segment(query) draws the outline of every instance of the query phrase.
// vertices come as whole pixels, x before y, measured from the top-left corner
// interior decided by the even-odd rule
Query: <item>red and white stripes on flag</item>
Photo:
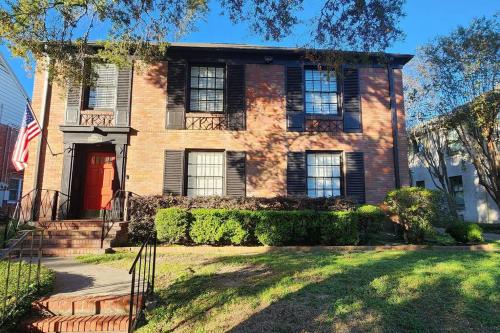
[[[14,149],[12,157],[12,161],[14,166],[17,171],[20,171],[26,168],[28,160],[28,146],[29,142],[41,133],[41,129],[37,121],[34,116],[29,103],[27,103],[21,126],[16,143]]]

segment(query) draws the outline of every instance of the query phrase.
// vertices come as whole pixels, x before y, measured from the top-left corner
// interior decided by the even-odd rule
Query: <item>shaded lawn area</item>
[[[159,255],[156,280],[157,306],[147,313],[148,323],[137,332],[372,332],[498,332],[500,328],[500,253],[425,250],[427,251],[392,251],[349,253],[318,252],[274,252],[250,255],[182,254]],[[120,254],[83,257],[88,261],[128,268],[134,256]]]

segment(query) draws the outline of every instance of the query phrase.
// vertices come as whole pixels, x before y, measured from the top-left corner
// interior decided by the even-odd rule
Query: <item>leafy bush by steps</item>
[[[188,210],[181,208],[177,208],[172,208],[159,210],[156,216],[155,221],[158,240],[161,242],[166,242],[170,244],[187,242],[189,229],[192,217]]]

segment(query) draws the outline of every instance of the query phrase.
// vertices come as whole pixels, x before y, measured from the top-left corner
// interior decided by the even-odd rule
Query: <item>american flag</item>
[[[17,171],[20,171],[26,168],[28,160],[28,146],[29,142],[41,133],[41,129],[37,121],[34,116],[29,103],[27,103],[21,126],[16,143],[14,149],[12,157],[12,161],[14,166]]]

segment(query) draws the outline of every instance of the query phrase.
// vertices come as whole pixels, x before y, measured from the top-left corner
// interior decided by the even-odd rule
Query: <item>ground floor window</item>
[[[9,193],[8,201],[11,202],[18,202],[21,191],[22,184],[22,180],[18,178],[11,178],[9,181],[8,185]]]
[[[449,178],[452,192],[453,196],[455,200],[455,203],[458,209],[464,209],[465,207],[464,192],[463,185],[462,176],[454,176]]]
[[[328,197],[341,195],[341,157],[340,153],[307,153],[307,193],[309,197]]]
[[[416,187],[423,188],[425,188],[425,181],[423,180],[418,180],[420,181],[416,181]]]
[[[188,153],[187,191],[187,195],[192,197],[199,196],[223,195],[224,173],[224,152],[205,152],[197,151]]]

